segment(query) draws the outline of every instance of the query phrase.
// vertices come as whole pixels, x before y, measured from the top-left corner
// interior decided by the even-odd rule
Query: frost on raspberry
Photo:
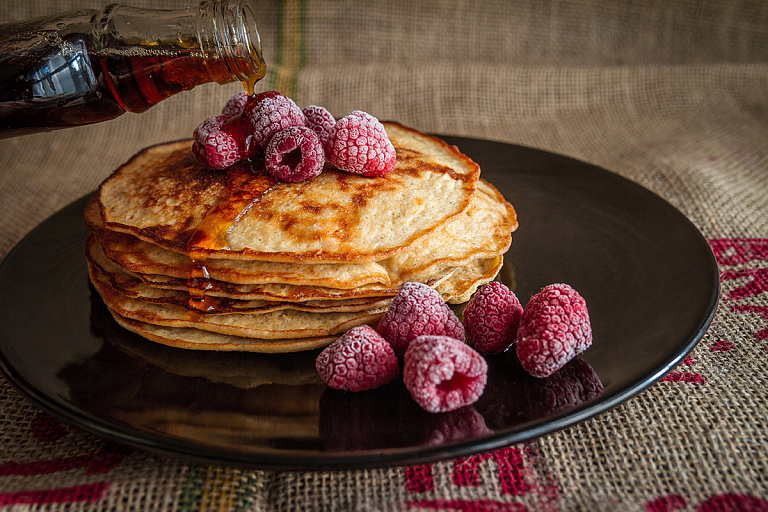
[[[207,137],[210,133],[221,131],[222,126],[232,117],[221,113],[220,115],[210,116],[199,124],[193,132],[193,138],[198,142],[204,144]]]
[[[398,355],[404,355],[411,340],[422,335],[443,335],[452,337],[463,341],[465,337],[464,326],[437,291],[425,284],[416,282],[408,282],[403,284],[377,326],[376,330],[389,342]]]
[[[382,176],[392,171],[396,163],[396,151],[386,132],[384,126],[374,116],[359,110],[355,110],[338,121],[331,131],[326,147],[326,153],[330,162],[340,170],[370,176]]]
[[[314,131],[306,127],[291,127],[276,133],[272,138],[265,151],[265,168],[268,174],[286,182],[295,183],[311,179],[317,176],[322,172],[325,161],[324,151],[318,137]]]
[[[241,160],[241,153],[237,141],[230,135],[224,132],[218,131],[209,133],[202,143],[197,141],[194,142],[192,150],[197,160],[214,170],[222,170],[232,166]]]
[[[482,353],[499,353],[508,349],[515,342],[518,327],[523,308],[515,294],[505,284],[498,282],[491,282],[482,286],[468,302],[463,312],[463,321],[466,331],[467,343]]]
[[[245,106],[248,100],[249,96],[245,91],[241,91],[235,95],[228,100],[222,110],[222,114],[232,117],[239,115],[243,112]]]
[[[420,336],[411,341],[404,356],[403,378],[404,384],[415,401],[425,410],[432,413],[452,411],[476,402],[484,391],[487,381],[488,365],[484,358],[476,351],[461,341],[447,336]]]
[[[302,111],[306,119],[307,125],[310,128],[317,134],[321,142],[324,146],[327,144],[331,130],[332,130],[336,123],[334,116],[326,109],[324,107],[316,105],[310,105],[303,108]]]
[[[273,136],[278,132],[290,127],[306,127],[306,120],[300,108],[289,98],[281,94],[272,92],[258,96],[245,107],[244,115],[249,119],[254,131],[254,141],[260,148],[266,148]]]
[[[361,391],[371,389],[389,383],[399,375],[399,366],[397,357],[389,344],[371,327],[365,325],[351,329],[322,351],[316,359],[316,368],[327,385],[332,388],[353,391]]]
[[[545,287],[530,299],[523,312],[518,330],[517,354],[524,369],[534,377],[547,377],[564,366],[573,358],[588,348],[592,343],[592,329],[585,301],[579,293],[567,284],[557,283]]]
[[[265,98],[272,97],[283,96],[277,91],[265,91],[248,96],[246,99],[245,105],[243,106],[243,110],[240,115],[246,119],[250,120],[252,113],[253,109],[261,103]]]

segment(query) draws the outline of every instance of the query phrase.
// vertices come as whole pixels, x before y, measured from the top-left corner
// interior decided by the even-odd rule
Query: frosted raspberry
[[[546,286],[530,299],[523,312],[518,330],[517,354],[524,369],[532,375],[538,377],[547,377],[562,367],[577,355],[587,349],[592,343],[592,330],[585,300],[570,286],[558,283]]]
[[[463,312],[463,321],[466,332],[467,343],[482,353],[499,353],[508,349],[515,341],[518,327],[523,308],[515,294],[505,285],[499,282],[491,282],[482,286],[468,302]]]
[[[245,105],[248,100],[249,96],[245,91],[241,91],[235,95],[228,100],[222,110],[222,114],[227,115],[231,117],[239,115],[243,112]]]
[[[292,127],[306,127],[306,120],[300,108],[289,98],[279,94],[264,94],[254,99],[252,106],[248,105],[247,116],[254,128],[254,141],[259,147],[264,148],[268,145],[273,135],[282,130]]]
[[[199,124],[193,132],[193,137],[198,143],[204,144],[208,135],[211,133],[220,131],[222,126],[232,117],[221,113],[220,115],[210,116]]]
[[[414,400],[425,410],[433,413],[451,411],[476,402],[482,394],[487,381],[488,366],[484,358],[477,352],[461,341],[447,336],[420,336],[411,341],[404,355],[403,381]]]
[[[389,383],[399,375],[399,369],[397,357],[389,344],[370,327],[365,325],[351,329],[322,351],[316,359],[316,367],[321,376],[328,386],[335,389],[344,389],[352,391],[359,391],[371,389]]]
[[[463,341],[465,337],[464,327],[456,315],[448,306],[437,291],[425,284],[416,282],[409,282],[402,285],[400,289],[377,326],[377,330],[392,346],[398,355],[404,354],[410,342],[419,335],[445,335]]]
[[[329,161],[340,170],[370,176],[381,176],[390,172],[396,164],[396,152],[382,124],[373,116],[365,112],[356,110],[339,120],[330,132],[326,150]]]
[[[239,116],[231,117],[223,115],[209,117],[197,127],[193,134],[195,139],[192,150],[197,160],[209,167],[216,170],[226,169],[240,161],[251,158],[255,155],[256,148],[253,142],[252,131],[248,122]]]
[[[238,145],[234,138],[223,132],[217,131],[209,134],[206,138],[204,144],[196,141],[193,145],[193,153],[200,162],[214,170],[221,170],[230,167],[241,160],[241,153]]]
[[[314,130],[317,134],[321,142],[324,146],[326,145],[331,131],[335,125],[336,121],[333,115],[328,110],[321,106],[314,105],[310,105],[303,108],[302,110],[307,122],[307,126]]]
[[[252,113],[253,109],[262,102],[265,98],[272,97],[282,96],[279,92],[275,91],[267,91],[252,95],[247,97],[246,102],[243,108],[241,115],[245,118],[250,120]]]
[[[265,152],[265,169],[272,176],[287,182],[296,183],[316,177],[322,172],[325,161],[325,157],[323,148],[316,133],[307,127],[292,127],[280,131],[273,136]]]

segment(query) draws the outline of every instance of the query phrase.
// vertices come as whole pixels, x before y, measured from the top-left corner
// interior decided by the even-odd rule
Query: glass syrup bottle
[[[205,83],[215,82],[220,84],[241,81],[249,92],[266,71],[253,10],[246,0],[203,0],[198,6],[172,10],[139,9],[123,5],[110,5],[101,10],[80,10],[0,25],[0,138],[87,124],[113,119],[125,112],[143,112],[169,96]]]

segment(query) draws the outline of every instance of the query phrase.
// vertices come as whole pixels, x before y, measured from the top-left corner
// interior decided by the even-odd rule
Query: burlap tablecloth
[[[29,403],[7,382],[0,380],[0,510],[612,510],[661,511],[768,510],[767,362],[768,358],[768,3],[760,0],[648,2],[552,1],[289,1],[277,3],[258,1],[264,50],[270,70],[257,89],[278,89],[302,104],[321,103],[338,116],[356,108],[430,132],[499,140],[552,151],[593,163],[645,186],[683,211],[710,241],[721,270],[721,302],[713,323],[700,343],[678,368],[635,398],[602,415],[537,440],[479,456],[415,466],[356,471],[296,472],[253,471],[186,462],[121,448],[58,422]],[[241,86],[203,86],[163,102],[146,113],[87,127],[0,141],[0,257],[4,256],[28,231],[63,206],[91,190],[117,166],[145,145],[186,136]],[[89,0],[0,2],[0,22],[100,4]],[[134,1],[132,5],[179,6],[179,1]]]

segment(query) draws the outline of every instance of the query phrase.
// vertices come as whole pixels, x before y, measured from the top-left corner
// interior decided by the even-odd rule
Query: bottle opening
[[[216,62],[210,62],[213,67],[225,66],[230,76],[224,79],[220,70],[212,70],[211,74],[219,84],[237,80],[251,85],[266,74],[266,64],[262,56],[261,42],[252,5],[246,0],[205,0],[200,4],[198,22],[199,40],[203,49],[211,53]]]

